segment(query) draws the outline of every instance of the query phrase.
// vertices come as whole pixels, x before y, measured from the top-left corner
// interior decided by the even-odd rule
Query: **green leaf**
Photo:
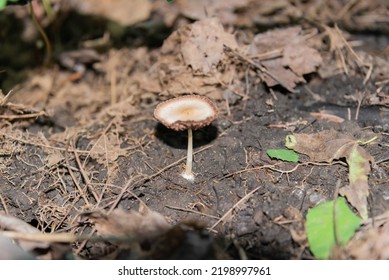
[[[352,212],[346,203],[344,197],[339,197],[336,201],[335,207],[333,201],[326,202],[318,206],[308,210],[306,218],[306,229],[309,246],[312,253],[318,259],[328,259],[333,248],[337,245],[344,246],[351,239],[354,234],[356,229],[360,226],[362,219]]]
[[[290,162],[298,162],[299,157],[297,153],[291,150],[281,149],[268,149],[266,152],[269,157],[273,159],[277,159]]]
[[[9,5],[10,2],[11,3],[22,5],[23,5],[27,4],[27,0],[0,0],[0,11],[4,9],[7,6],[7,1]]]
[[[5,8],[7,0],[0,0],[0,10],[3,10]]]

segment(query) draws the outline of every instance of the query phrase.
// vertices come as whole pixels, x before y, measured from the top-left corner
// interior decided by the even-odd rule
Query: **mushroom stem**
[[[192,130],[190,127],[188,130],[188,139],[187,158],[185,171],[182,175],[183,177],[189,181],[193,182],[194,180],[194,176],[192,172],[193,153],[193,135]]]

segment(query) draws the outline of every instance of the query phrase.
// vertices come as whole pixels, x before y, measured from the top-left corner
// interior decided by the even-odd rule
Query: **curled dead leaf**
[[[164,42],[159,60],[160,68],[160,78],[162,82],[164,91],[174,95],[188,93],[209,94],[218,91],[220,99],[222,95],[221,90],[217,87],[221,84],[231,84],[231,80],[235,71],[224,51],[224,46],[226,45],[234,49],[239,47],[233,35],[225,31],[219,20],[215,18],[207,18],[183,27],[172,33]]]
[[[262,57],[263,58],[260,62],[273,76],[277,77],[277,80],[267,75],[263,75],[262,79],[270,87],[280,84],[289,90],[293,89],[299,82],[305,83],[304,75],[316,71],[317,67],[323,62],[319,52],[308,44],[301,28],[299,26],[273,30],[263,33],[257,34],[250,45],[248,50],[248,54],[255,62]]]
[[[356,208],[361,217],[366,219],[368,215],[367,204],[367,198],[369,194],[368,177],[371,169],[370,164],[374,162],[373,157],[358,144],[358,141],[349,135],[338,132],[334,130],[329,130],[311,134],[300,134],[288,135],[286,141],[286,147],[298,152],[309,156],[312,161],[319,162],[326,162],[330,163],[336,159],[346,158],[349,169],[349,185],[341,188],[339,191],[341,195],[345,196],[351,205]]]

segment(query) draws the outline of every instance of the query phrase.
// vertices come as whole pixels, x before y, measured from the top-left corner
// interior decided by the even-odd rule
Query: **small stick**
[[[261,186],[251,191],[243,197],[230,209],[209,229],[212,230],[222,221],[225,220],[227,216],[231,214],[232,211],[242,203],[248,199],[252,195],[261,188]]]
[[[4,210],[6,214],[9,214],[7,206],[4,198],[0,192],[0,200],[3,206]]]
[[[84,200],[87,206],[90,207],[91,205],[88,199],[86,194],[82,188],[81,187],[75,175],[72,170],[69,160],[69,156],[67,151],[65,151],[65,162],[69,173],[74,183],[80,194]],[[67,142],[66,146],[66,150],[68,149],[70,142],[70,138]]]
[[[207,214],[197,211],[191,209],[187,209],[179,207],[172,206],[168,205],[165,205],[165,207],[175,210],[179,210],[180,211],[193,213],[197,214],[211,218],[216,219],[217,219],[218,221],[219,217]]]
[[[22,119],[33,118],[46,115],[46,113],[44,112],[38,112],[36,113],[25,114],[19,115],[0,115],[1,120],[2,119],[13,120],[18,119]]]

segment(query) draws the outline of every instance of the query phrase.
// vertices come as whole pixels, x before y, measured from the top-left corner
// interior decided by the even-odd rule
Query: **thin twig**
[[[46,115],[46,113],[44,112],[36,112],[38,113],[33,113],[18,115],[0,115],[0,119],[5,119],[9,120],[22,119],[35,118],[37,117]]]
[[[81,187],[75,175],[72,170],[69,160],[68,156],[68,152],[65,151],[65,160],[68,171],[73,180],[73,181],[77,188],[80,194],[84,200],[88,207],[92,206],[91,205],[90,202],[89,202],[86,194],[82,188]],[[66,149],[68,148],[70,143],[70,139],[69,139],[66,145]]]
[[[221,222],[225,220],[228,215],[230,215],[233,210],[245,201],[252,195],[262,187],[260,186],[251,191],[243,197],[230,209],[211,227],[210,226],[210,230],[212,230]]]
[[[178,207],[167,205],[165,205],[165,207],[175,210],[183,211],[184,212],[188,212],[204,216],[215,219],[217,219],[218,221],[219,217],[207,214],[197,211],[190,209],[189,209]]]
[[[0,192],[0,200],[3,206],[4,210],[6,214],[9,214],[7,206],[4,198]]]
[[[7,104],[10,98],[14,95],[15,91],[14,90],[10,90],[1,100],[0,102],[0,106],[3,106]],[[0,90],[0,95],[3,95],[3,93],[1,89]]]
[[[0,131],[0,136],[3,136],[15,141],[28,145],[30,145],[40,147],[47,148],[60,151],[67,152],[73,152],[75,151],[81,154],[87,154],[91,152],[87,150],[80,150],[76,149],[68,148],[57,147],[39,143],[35,143],[31,142],[30,141],[15,137],[5,133],[1,133]]]
[[[307,162],[299,163],[291,169],[289,170],[283,170],[275,168],[276,164],[272,165],[266,165],[250,168],[245,169],[233,172],[226,175],[218,179],[221,180],[227,178],[231,176],[247,172],[259,170],[264,169],[268,169],[281,173],[291,173],[298,169],[298,167],[303,166],[309,165],[326,166],[330,166],[335,164],[339,164],[347,166],[347,164],[340,161],[335,161],[331,163]]]
[[[96,201],[98,201],[99,197],[97,193],[95,191],[91,186],[91,183],[82,165],[78,155],[76,151],[73,151],[74,156],[78,166],[80,172],[85,182],[86,186],[91,192]]]

